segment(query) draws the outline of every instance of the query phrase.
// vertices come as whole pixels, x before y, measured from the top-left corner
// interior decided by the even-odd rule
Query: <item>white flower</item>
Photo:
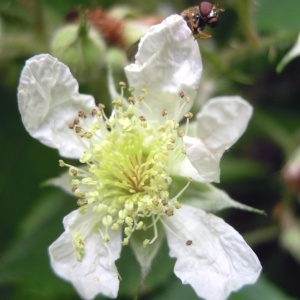
[[[254,283],[259,275],[261,266],[255,254],[236,231],[221,219],[208,212],[228,207],[249,208],[232,200],[223,192],[208,183],[219,180],[219,162],[223,153],[237,140],[244,131],[252,114],[252,107],[240,97],[222,97],[213,99],[204,105],[197,116],[197,136],[187,136],[189,120],[193,115],[188,112],[196,96],[202,69],[202,64],[198,46],[184,20],[178,16],[171,16],[161,24],[153,27],[141,41],[135,63],[125,68],[130,85],[135,87],[131,97],[126,101],[123,94],[112,102],[114,108],[111,117],[107,118],[101,105],[95,107],[94,99],[90,96],[79,94],[77,83],[66,66],[47,54],[39,55],[28,60],[21,76],[18,95],[19,107],[24,125],[31,135],[46,145],[58,149],[62,156],[79,159],[86,166],[77,168],[60,161],[61,166],[68,166],[73,193],[78,199],[79,208],[64,218],[65,231],[49,248],[52,267],[57,274],[72,283],[83,299],[91,299],[100,293],[109,297],[117,297],[119,282],[115,262],[120,256],[121,246],[130,243],[142,267],[143,277],[147,274],[152,260],[158,250],[165,231],[170,249],[170,256],[176,257],[175,274],[186,284],[190,284],[199,296],[211,300],[224,299],[232,292],[244,285]],[[181,129],[178,122],[185,116],[186,120],[185,129]]]

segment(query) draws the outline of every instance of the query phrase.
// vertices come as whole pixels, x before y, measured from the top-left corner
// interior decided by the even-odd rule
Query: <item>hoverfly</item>
[[[184,19],[191,30],[193,35],[197,38],[210,38],[212,35],[204,34],[203,29],[207,26],[211,28],[216,27],[218,22],[219,12],[224,12],[225,9],[219,8],[219,3],[215,5],[207,1],[203,1],[197,6],[191,7],[183,11],[181,15]]]
[[[209,38],[212,36],[207,34],[203,33],[203,29],[207,26],[211,28],[216,27],[218,22],[219,12],[224,12],[225,10],[219,7],[219,2],[215,5],[207,1],[203,1],[197,6],[188,8],[181,13],[181,15],[186,22],[192,33],[196,39],[201,38]],[[138,49],[139,40],[128,49],[127,54],[129,61],[134,61],[135,55]]]

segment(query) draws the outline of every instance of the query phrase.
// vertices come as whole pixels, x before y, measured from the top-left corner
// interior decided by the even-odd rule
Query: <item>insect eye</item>
[[[199,4],[199,11],[202,17],[207,17],[210,13],[213,7],[212,3],[204,1]]]

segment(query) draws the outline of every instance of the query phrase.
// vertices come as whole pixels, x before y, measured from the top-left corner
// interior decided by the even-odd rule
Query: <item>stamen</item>
[[[188,182],[184,187],[177,195],[170,200],[171,201],[177,200],[188,187],[192,181],[192,178],[188,178]]]
[[[86,126],[91,123],[85,120],[88,116],[82,111],[78,112],[78,116],[69,126],[80,139],[86,149],[80,157],[80,162],[85,164],[86,168],[78,168],[68,164],[63,161],[59,161],[60,166],[68,167],[72,178],[72,191],[78,198],[77,203],[81,208],[82,213],[90,210],[98,221],[96,230],[100,232],[104,244],[110,253],[110,249],[107,245],[111,238],[110,230],[114,231],[122,230],[125,234],[121,245],[127,245],[132,234],[137,230],[145,229],[146,225],[140,218],[151,218],[152,222],[146,229],[153,227],[153,239],[142,242],[144,247],[155,242],[158,237],[158,227],[157,222],[167,216],[171,218],[174,214],[176,209],[180,209],[181,205],[178,199],[189,185],[190,180],[179,193],[170,200],[169,189],[172,179],[168,172],[168,167],[174,160],[183,158],[181,151],[183,144],[182,139],[178,138],[184,135],[183,131],[178,131],[179,125],[176,120],[178,116],[172,116],[169,120],[167,109],[163,109],[160,116],[152,116],[153,112],[151,105],[146,101],[147,90],[142,88],[138,105],[134,104],[135,100],[132,96],[127,99],[129,104],[123,98],[126,83],[120,82],[122,98],[113,100],[114,109],[109,119],[104,112],[105,105],[100,104],[90,112],[89,118],[93,118],[91,127]],[[180,109],[175,109],[177,115],[184,109],[186,103],[179,99],[176,105]],[[185,95],[181,91],[178,96],[183,99]],[[190,112],[186,116],[188,120],[193,116]],[[166,118],[161,122],[161,116]],[[133,91],[133,87],[127,90]]]
[[[125,89],[126,87],[126,83],[122,82],[119,82],[119,87],[120,85],[121,89]]]
[[[179,239],[184,241],[187,240],[183,237],[179,235],[168,226],[163,220],[163,218],[160,219],[160,220],[165,228],[168,230],[175,236]]]
[[[156,240],[158,236],[157,225],[157,221],[158,219],[155,220],[153,214],[152,217],[152,223],[154,227],[154,236],[150,242],[148,243],[151,244]]]

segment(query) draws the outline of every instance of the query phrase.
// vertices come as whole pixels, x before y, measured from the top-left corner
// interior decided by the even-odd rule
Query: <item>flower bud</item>
[[[105,60],[106,49],[104,41],[98,32],[84,22],[80,24],[73,24],[65,26],[58,31],[54,37],[51,44],[51,50],[52,54],[67,65],[71,70],[71,71],[81,83],[90,79],[93,74],[96,75],[101,67],[104,66]]]

